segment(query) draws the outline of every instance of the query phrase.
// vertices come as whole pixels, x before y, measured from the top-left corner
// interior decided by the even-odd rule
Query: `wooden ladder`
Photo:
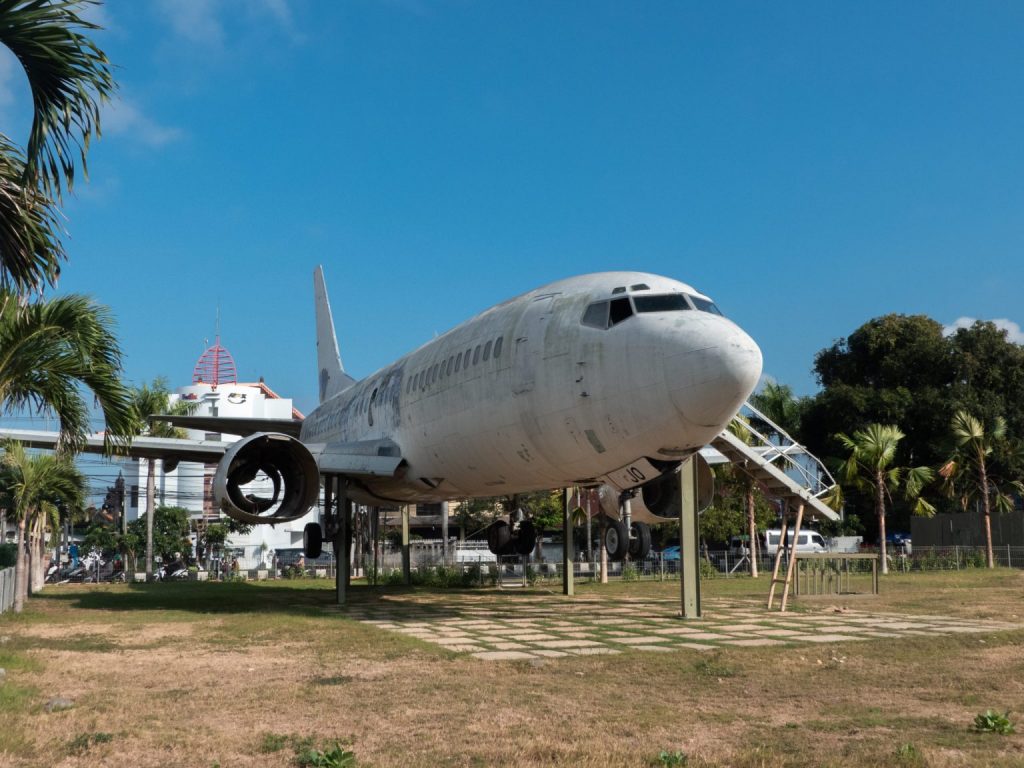
[[[804,509],[804,503],[802,499],[798,503],[793,535],[787,539],[789,502],[787,501],[783,516],[780,539],[775,556],[767,606],[768,610],[772,610],[776,586],[780,583],[784,585],[781,599],[780,612],[785,612],[789,594],[795,573],[796,559],[796,548],[801,526]],[[778,578],[783,552],[788,549],[788,558],[785,579]]]

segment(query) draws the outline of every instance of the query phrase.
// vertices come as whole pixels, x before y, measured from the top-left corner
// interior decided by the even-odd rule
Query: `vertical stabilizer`
[[[314,272],[314,287],[316,318],[318,369],[319,375],[319,399],[322,403],[351,386],[356,381],[346,374],[342,364],[331,311],[324,280],[322,266],[318,266]]]

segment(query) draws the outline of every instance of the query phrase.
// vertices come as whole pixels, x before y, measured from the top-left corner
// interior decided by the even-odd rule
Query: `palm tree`
[[[156,378],[151,385],[144,384],[133,389],[131,395],[131,407],[133,414],[133,434],[154,437],[186,437],[186,431],[174,427],[168,422],[157,421],[149,422],[147,417],[160,414],[183,415],[192,413],[195,409],[195,404],[185,401],[170,402],[170,393],[166,380],[162,378]],[[148,458],[146,496],[147,503],[146,544],[146,581],[152,580],[153,568],[153,524],[155,505],[155,484],[156,460]]]
[[[12,512],[18,527],[14,611],[19,613],[23,609],[28,590],[28,577],[26,551],[30,549],[37,568],[41,568],[44,549],[43,535],[46,523],[50,524],[51,530],[55,532],[59,524],[59,506],[75,508],[83,506],[87,486],[85,478],[68,458],[51,454],[29,455],[22,444],[11,441],[4,446],[4,453],[0,461],[0,501]]]
[[[840,433],[836,437],[850,452],[850,456],[842,465],[841,472],[842,482],[872,493],[875,511],[879,524],[880,550],[883,574],[888,573],[886,547],[886,499],[902,485],[904,497],[915,502],[914,514],[934,515],[934,507],[920,496],[923,487],[934,478],[934,472],[928,467],[905,468],[893,466],[898,445],[904,434],[894,425],[869,424],[867,428],[854,432],[852,437]],[[837,495],[834,500],[838,505],[842,499]]]
[[[791,436],[796,434],[799,430],[802,413],[802,400],[795,397],[791,388],[787,385],[766,381],[761,391],[752,395],[749,399],[751,404]],[[760,423],[758,419],[753,419],[757,428],[761,429],[768,426]]]
[[[89,409],[79,385],[83,384],[91,390],[103,413],[107,425],[106,442],[111,449],[124,442],[132,432],[134,422],[128,392],[120,380],[121,352],[111,329],[113,322],[108,310],[84,296],[72,295],[21,306],[13,294],[0,290],[0,408],[7,411],[29,408],[40,412],[53,411],[61,423],[58,452],[72,452],[82,445],[89,430]]]
[[[731,463],[726,463],[715,468],[718,492],[720,496],[736,495],[741,497],[746,518],[746,532],[749,538],[749,571],[752,578],[758,578],[757,543],[756,496],[759,490],[756,480],[739,465]],[[749,428],[742,426],[750,423],[745,417],[739,416],[729,424],[728,430],[748,444],[753,443]]]
[[[988,430],[980,420],[964,410],[958,410],[951,419],[951,429],[956,447],[953,455],[939,471],[947,492],[958,497],[962,508],[966,509],[971,500],[981,498],[985,538],[987,567],[994,568],[994,557],[991,528],[991,511],[993,496],[997,510],[1008,511],[1013,509],[1013,500],[1007,491],[1011,488],[1018,493],[1024,493],[1024,486],[1019,482],[1008,483],[1009,488],[1003,488],[991,477],[987,460],[996,446],[1006,441],[1007,421],[1001,416],[996,417]]]
[[[66,1],[46,2],[39,0],[0,0],[0,42],[14,54],[24,71],[32,95],[33,117],[27,146],[24,152],[7,136],[0,133],[0,289],[24,295],[41,292],[43,288],[54,283],[66,257],[61,240],[61,215],[58,207],[64,190],[72,189],[77,164],[86,170],[85,156],[92,135],[99,135],[99,107],[116,88],[106,56],[82,31],[96,30],[97,26],[82,19],[77,13],[82,3]]]

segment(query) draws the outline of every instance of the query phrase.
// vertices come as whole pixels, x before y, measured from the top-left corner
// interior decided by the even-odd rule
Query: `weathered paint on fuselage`
[[[408,466],[401,478],[379,478],[351,491],[355,498],[368,502],[380,499],[408,502],[500,495],[559,487],[596,479],[645,457],[666,462],[678,460],[704,445],[725,426],[754,387],[761,371],[761,351],[741,329],[721,315],[696,310],[637,314],[605,330],[582,325],[581,319],[589,303],[613,297],[613,288],[644,283],[646,294],[682,293],[703,296],[683,283],[650,274],[617,272],[588,275],[556,282],[491,308],[352,386],[317,408],[303,423],[302,439],[305,444],[389,440],[397,444]],[[500,338],[500,355],[493,354]]]

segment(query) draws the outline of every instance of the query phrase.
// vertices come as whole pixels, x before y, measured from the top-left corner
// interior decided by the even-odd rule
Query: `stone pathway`
[[[713,599],[703,601],[704,616],[700,621],[684,622],[678,618],[678,599],[574,598],[571,602],[552,597],[494,600],[486,597],[455,595],[451,596],[387,596],[375,604],[352,606],[342,612],[350,617],[385,630],[403,633],[457,652],[464,652],[486,661],[621,653],[633,650],[661,652],[682,648],[705,651],[720,647],[778,646],[799,643],[841,643],[871,638],[966,633],[982,633],[1021,628],[1020,624],[964,619],[946,616],[915,616],[865,612],[856,610],[807,613],[770,613],[753,601]]]

